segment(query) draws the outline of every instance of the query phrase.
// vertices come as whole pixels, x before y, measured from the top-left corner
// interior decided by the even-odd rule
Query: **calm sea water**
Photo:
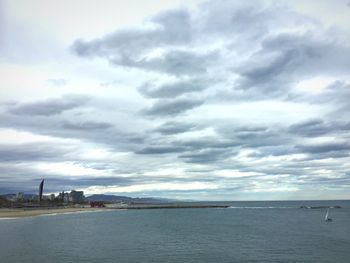
[[[118,262],[199,262],[203,263],[208,262],[350,262],[350,201],[329,201],[305,202],[234,202],[228,203],[234,208],[224,209],[178,209],[136,210],[57,215],[5,220],[0,220],[0,261],[5,263],[38,262],[58,263],[65,262],[97,262],[101,263]],[[341,205],[343,209],[331,209],[330,215],[334,220],[330,223],[324,222],[325,209],[299,209],[299,205]]]

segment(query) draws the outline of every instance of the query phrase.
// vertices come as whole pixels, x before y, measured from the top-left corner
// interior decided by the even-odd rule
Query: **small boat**
[[[327,222],[331,222],[332,220],[333,219],[329,217],[329,209],[328,207],[325,217],[325,221]]]

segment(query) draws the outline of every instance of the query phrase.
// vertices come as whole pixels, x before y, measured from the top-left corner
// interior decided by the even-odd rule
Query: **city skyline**
[[[350,99],[350,1],[214,1],[151,0],[146,2],[134,0],[126,1],[42,1],[0,0],[0,194],[32,191],[45,178],[45,192],[57,193],[65,189],[77,189],[87,194],[111,194],[135,197],[153,197],[200,200],[285,200],[308,199],[350,199],[350,193]]]

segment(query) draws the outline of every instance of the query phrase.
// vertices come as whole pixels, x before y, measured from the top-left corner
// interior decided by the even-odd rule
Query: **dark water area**
[[[288,202],[215,202],[215,204],[229,204],[231,208],[222,209],[214,208],[182,209],[122,210],[107,212],[66,214],[4,220],[0,220],[0,262],[10,263],[65,262],[179,262],[320,262],[350,262],[350,201],[292,201]],[[300,209],[300,205],[313,206],[328,206],[341,205],[342,209],[329,209],[333,222],[324,222],[326,209]]]

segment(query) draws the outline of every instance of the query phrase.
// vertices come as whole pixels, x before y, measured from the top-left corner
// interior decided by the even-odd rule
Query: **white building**
[[[23,200],[24,195],[23,192],[20,192],[16,193],[16,195],[15,200],[18,201]]]

